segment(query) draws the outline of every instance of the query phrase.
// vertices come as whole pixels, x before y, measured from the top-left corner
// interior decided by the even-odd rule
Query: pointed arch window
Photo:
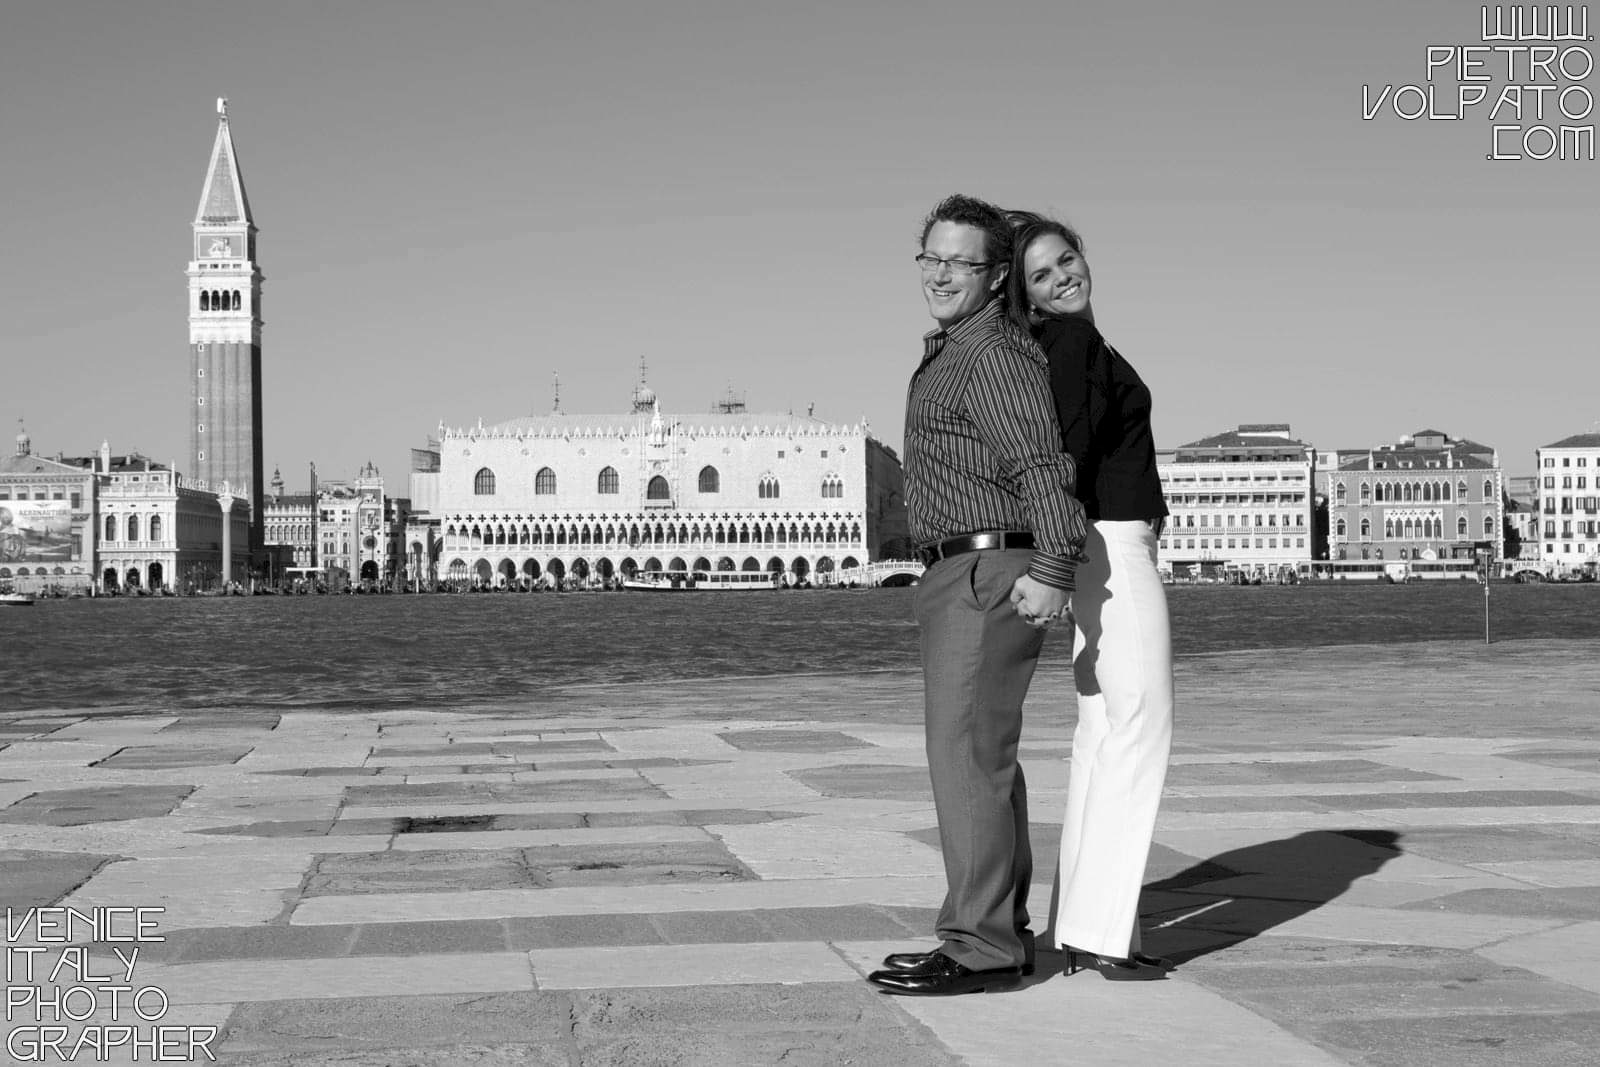
[[[1347,527],[1346,520],[1342,517],[1337,520],[1335,527],[1335,532],[1337,536],[1342,537],[1346,536],[1347,532]]]
[[[1457,526],[1457,535],[1460,537],[1466,537],[1468,530],[1468,521],[1465,515],[1458,517]]]
[[[1360,486],[1360,502],[1363,506],[1368,504],[1371,496],[1370,487],[1367,482],[1362,482]]]
[[[535,495],[552,495],[556,493],[556,476],[554,470],[548,467],[544,467],[537,472],[535,480]]]
[[[474,495],[494,495],[496,486],[495,475],[491,469],[484,467],[477,472],[474,479]]]
[[[1492,515],[1485,514],[1482,523],[1482,532],[1485,537],[1492,537],[1494,530],[1494,520]]]
[[[762,499],[777,499],[780,495],[778,479],[770,475],[761,477],[758,488],[758,496]]]
[[[698,491],[702,493],[718,493],[720,489],[720,479],[719,474],[715,467],[709,465],[702,468],[698,477]]]
[[[651,478],[647,487],[647,500],[670,500],[671,496],[669,483],[665,477],[658,475]]]
[[[1486,502],[1491,500],[1493,496],[1493,483],[1492,479],[1485,479],[1483,483],[1483,498]]]
[[[597,483],[597,490],[599,494],[613,495],[619,493],[619,477],[615,467],[607,466],[599,473]]]
[[[1335,496],[1337,505],[1342,506],[1346,503],[1347,496],[1345,484],[1341,481],[1335,485]]]
[[[1468,495],[1468,486],[1465,480],[1460,480],[1457,484],[1457,497],[1459,501],[1463,501],[1467,499]]]

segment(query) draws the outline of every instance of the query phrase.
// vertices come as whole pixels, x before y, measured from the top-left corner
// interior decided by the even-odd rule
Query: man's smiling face
[[[924,254],[942,260],[933,269],[922,268],[923,291],[931,315],[943,328],[947,329],[983,308],[1001,288],[1006,274],[1006,265],[989,263],[986,238],[983,230],[963,223],[940,221],[931,226],[924,242]],[[983,264],[982,268],[972,273],[957,273],[948,263],[953,260],[969,264]]]

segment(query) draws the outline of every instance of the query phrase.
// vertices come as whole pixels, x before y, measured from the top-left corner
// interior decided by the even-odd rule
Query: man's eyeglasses
[[[976,262],[960,258],[944,259],[925,253],[915,256],[915,260],[924,272],[934,273],[942,266],[948,268],[951,274],[960,276],[971,275],[990,268],[995,264],[984,262]]]

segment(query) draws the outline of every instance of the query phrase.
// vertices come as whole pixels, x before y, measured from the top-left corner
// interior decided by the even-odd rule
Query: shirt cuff
[[[1046,585],[1071,592],[1075,589],[1075,577],[1077,568],[1083,560],[1079,558],[1068,558],[1036,550],[1028,571],[1029,576]]]

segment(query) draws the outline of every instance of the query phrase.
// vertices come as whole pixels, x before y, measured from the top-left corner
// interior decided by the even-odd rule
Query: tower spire
[[[253,227],[253,220],[239,168],[228,119],[226,98],[220,96],[217,101],[218,128],[195,220],[195,225],[241,223]]]

